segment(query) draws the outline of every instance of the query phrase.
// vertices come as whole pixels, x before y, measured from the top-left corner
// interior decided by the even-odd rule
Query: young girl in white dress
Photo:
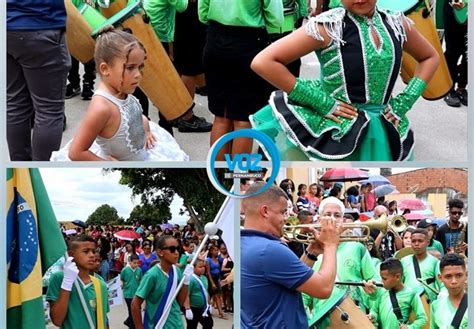
[[[141,79],[146,57],[146,51],[142,44],[131,34],[108,27],[104,29],[96,40],[95,59],[97,71],[101,77],[101,81],[93,96],[87,112],[74,138],[62,149],[52,154],[51,161],[104,161],[108,160],[131,161],[189,161],[188,157],[169,133],[154,123],[149,121],[142,113],[142,109],[138,100],[132,94],[138,86]]]

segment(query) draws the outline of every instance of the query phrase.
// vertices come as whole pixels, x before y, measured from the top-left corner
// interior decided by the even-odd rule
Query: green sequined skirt
[[[276,91],[272,96],[268,105],[250,117],[253,128],[263,132],[273,139],[279,150],[282,161],[328,160],[333,161],[389,161],[406,160],[411,158],[414,143],[412,131],[407,127],[407,133],[402,137],[394,126],[386,120],[382,114],[384,105],[358,105],[359,114],[356,120],[343,120],[341,125],[336,124],[331,120],[322,117],[316,114],[312,110],[298,106],[289,104],[283,91]],[[311,115],[308,115],[308,111],[312,111]]]

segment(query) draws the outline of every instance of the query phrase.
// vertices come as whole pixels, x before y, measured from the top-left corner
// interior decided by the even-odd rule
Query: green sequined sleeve
[[[299,105],[309,107],[322,116],[328,115],[335,111],[337,104],[336,100],[327,93],[322,86],[320,80],[306,80],[297,78],[296,83],[292,91],[288,94],[288,98]]]

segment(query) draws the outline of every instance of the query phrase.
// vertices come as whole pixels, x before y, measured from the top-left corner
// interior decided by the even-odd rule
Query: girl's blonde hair
[[[112,64],[115,59],[120,58],[125,59],[125,63],[127,63],[130,52],[137,48],[142,49],[146,55],[146,50],[142,43],[132,34],[121,30],[114,29],[114,26],[108,25],[101,29],[98,34],[96,41],[94,57],[96,65],[96,70],[100,73],[99,67],[101,63]]]

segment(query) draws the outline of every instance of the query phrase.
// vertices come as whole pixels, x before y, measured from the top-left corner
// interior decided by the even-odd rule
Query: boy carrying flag
[[[95,268],[95,256],[96,244],[92,237],[85,235],[79,235],[71,240],[68,245],[68,252],[69,256],[66,261],[62,272],[57,272],[52,274],[47,294],[47,300],[51,303],[50,316],[53,324],[63,329],[84,328],[91,328],[104,329],[108,327],[106,315],[109,310],[107,285],[102,281],[89,274]]]

